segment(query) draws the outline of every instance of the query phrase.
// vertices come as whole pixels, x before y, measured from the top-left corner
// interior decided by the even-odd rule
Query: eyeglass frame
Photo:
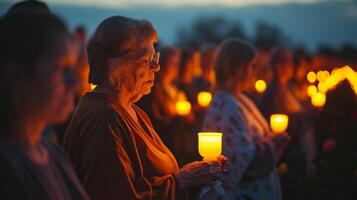
[[[160,52],[156,52],[152,54],[149,60],[145,61],[141,61],[135,60],[137,62],[144,63],[144,62],[146,63],[146,67],[149,69],[150,69],[154,68],[150,66],[154,66],[152,65],[157,64],[158,66],[160,57]]]

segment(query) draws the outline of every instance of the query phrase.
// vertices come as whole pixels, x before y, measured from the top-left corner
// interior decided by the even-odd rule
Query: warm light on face
[[[324,105],[326,101],[326,95],[323,93],[319,92],[315,94],[315,95],[311,97],[311,101],[312,105],[314,105],[316,107],[320,107],[324,106]]]
[[[285,132],[288,126],[288,116],[284,114],[272,114],[270,117],[270,124],[271,128],[274,133],[281,133]]]
[[[316,80],[316,74],[312,71],[310,71],[307,75],[307,79],[310,83],[314,83]]]
[[[176,109],[178,115],[184,116],[189,114],[191,110],[191,106],[190,102],[189,102],[185,100],[181,100],[177,101],[175,105]]]
[[[310,96],[310,97],[316,94],[317,93],[317,89],[315,85],[310,85],[309,87],[308,85],[307,92],[308,96]]]
[[[205,160],[216,159],[217,157],[221,155],[222,149],[222,135],[224,134],[217,132],[199,132],[198,135],[198,145],[199,153],[203,158]]]
[[[258,93],[262,93],[266,90],[267,86],[266,82],[263,80],[257,80],[255,83],[255,88]]]
[[[197,97],[198,104],[203,107],[207,107],[209,106],[212,99],[212,97],[211,93],[206,91],[202,91],[201,93],[200,91]]]

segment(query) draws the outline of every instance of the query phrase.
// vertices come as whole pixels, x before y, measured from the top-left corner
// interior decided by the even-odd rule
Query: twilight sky
[[[131,7],[137,5],[158,5],[164,7],[192,6],[208,6],[217,5],[229,7],[233,6],[238,7],[254,5],[273,5],[287,3],[310,3],[332,1],[330,0],[218,0],[220,1],[214,0],[43,0],[48,3],[74,5],[86,5],[90,6],[111,7],[116,7],[120,8]],[[15,2],[19,0],[6,0],[8,1]],[[336,0],[339,1],[350,1],[348,0]]]

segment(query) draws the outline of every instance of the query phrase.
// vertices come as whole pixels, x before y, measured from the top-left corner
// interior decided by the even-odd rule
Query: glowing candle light
[[[96,85],[92,84],[90,84],[91,90],[94,90],[96,87]]]
[[[255,88],[258,93],[262,93],[266,90],[267,86],[266,82],[263,80],[257,80],[255,83]]]
[[[224,134],[217,132],[199,132],[198,135],[198,147],[199,153],[203,158],[205,160],[215,159],[219,156],[221,155],[222,149],[222,135]]]
[[[310,83],[314,83],[316,80],[316,74],[312,71],[310,71],[307,75],[307,79]]]
[[[270,125],[273,132],[279,134],[279,133],[283,133],[287,129],[288,125],[288,116],[284,114],[272,114],[270,117]]]
[[[320,107],[324,106],[324,105],[326,101],[326,95],[323,93],[320,92],[316,93],[313,97],[312,95],[311,101],[312,105],[314,105],[316,107]]]
[[[182,116],[188,115],[189,114],[191,110],[191,106],[190,102],[189,102],[185,100],[180,100],[178,101],[177,101],[175,105],[177,113],[178,114]]]
[[[310,96],[310,97],[316,94],[317,93],[317,89],[315,85],[310,85],[309,87],[308,85],[307,92],[308,96]]]
[[[319,82],[326,80],[326,79],[329,74],[328,75],[324,72],[326,71],[318,71],[317,76],[316,76],[318,81],[321,81]]]
[[[328,89],[325,83],[326,82],[319,82],[318,87],[318,91],[322,93],[326,93]]]
[[[325,81],[329,76],[330,78],[330,72],[326,70],[324,72],[323,70],[324,76]]]
[[[200,91],[197,97],[198,104],[203,107],[207,107],[209,106],[212,99],[212,96],[210,92],[205,91],[201,91],[201,93]]]

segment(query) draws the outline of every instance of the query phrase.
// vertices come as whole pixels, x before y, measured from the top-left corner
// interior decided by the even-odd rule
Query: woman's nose
[[[155,62],[153,63],[152,64],[152,65],[150,69],[151,72],[158,72],[160,70],[160,66],[159,63]]]

